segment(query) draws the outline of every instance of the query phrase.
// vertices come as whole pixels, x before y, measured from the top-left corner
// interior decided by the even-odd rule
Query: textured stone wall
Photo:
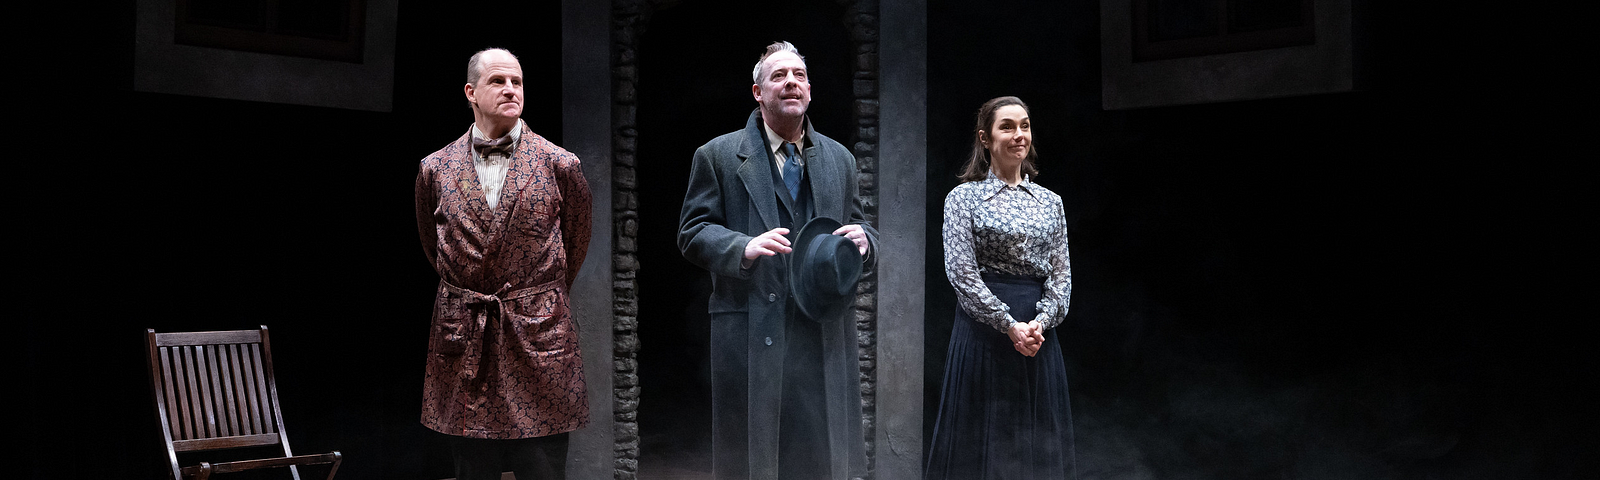
[[[613,192],[612,200],[614,237],[613,268],[614,319],[613,324],[613,384],[614,400],[613,427],[615,434],[614,480],[632,480],[637,478],[640,440],[637,415],[641,391],[637,372],[639,351],[637,277],[640,262],[637,256],[638,234],[638,199],[636,171],[636,87],[638,79],[635,57],[638,36],[648,21],[653,4],[646,0],[613,0],[611,34],[613,104],[612,108]]]
[[[851,138],[851,147],[857,159],[859,192],[864,204],[864,214],[871,224],[878,226],[878,124],[878,0],[839,0],[847,9],[843,21],[849,27],[854,56],[852,88],[854,115],[857,126]],[[859,283],[854,309],[858,340],[863,417],[863,431],[868,459],[868,472],[866,478],[872,478],[875,470],[875,446],[877,362],[876,357],[877,321],[877,276],[873,275]]]

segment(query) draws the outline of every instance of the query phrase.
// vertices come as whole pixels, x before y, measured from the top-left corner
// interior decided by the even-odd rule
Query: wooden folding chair
[[[262,325],[259,330],[174,333],[159,333],[147,328],[148,357],[154,398],[173,480],[205,480],[215,473],[227,473],[271,467],[288,467],[295,480],[301,479],[296,466],[331,464],[327,479],[332,479],[342,461],[339,451],[324,454],[296,456],[292,453],[284,430],[273,371],[267,327]],[[282,455],[262,459],[199,464],[180,468],[178,453],[206,451],[281,444]]]

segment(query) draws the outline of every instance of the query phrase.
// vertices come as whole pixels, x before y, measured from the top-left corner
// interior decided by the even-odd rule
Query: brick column
[[[852,76],[853,114],[857,125],[851,136],[851,148],[857,160],[859,189],[867,220],[880,229],[878,202],[878,65],[878,0],[840,0],[846,9],[843,21],[850,29],[850,43],[853,49]],[[877,304],[878,274],[859,283],[854,309],[858,340],[863,418],[863,440],[866,445],[868,471],[865,478],[873,478],[876,466],[875,431],[877,416]],[[880,257],[879,270],[885,266]]]

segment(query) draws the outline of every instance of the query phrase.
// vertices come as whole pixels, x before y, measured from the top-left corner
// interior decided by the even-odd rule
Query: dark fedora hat
[[[837,220],[825,217],[817,217],[807,222],[791,240],[792,252],[789,257],[789,283],[792,297],[803,314],[818,322],[835,319],[854,301],[857,283],[862,272],[862,258],[856,245],[846,237],[831,234],[842,226]]]

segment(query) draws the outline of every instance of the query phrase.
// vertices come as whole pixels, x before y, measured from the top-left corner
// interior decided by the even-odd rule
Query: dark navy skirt
[[[1008,335],[976,320],[958,307],[951,335],[938,413],[924,471],[925,479],[962,479],[1051,480],[1076,478],[1073,433],[1066,372],[1056,328],[1045,330],[1045,344],[1033,358],[1016,352]],[[1043,279],[1010,275],[984,274],[983,278],[990,291],[1010,308],[1011,317],[1025,321],[1033,319],[1043,288]]]

